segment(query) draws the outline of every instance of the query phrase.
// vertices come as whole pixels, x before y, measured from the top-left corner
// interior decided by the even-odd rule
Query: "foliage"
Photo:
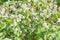
[[[27,0],[15,1],[7,1],[3,0],[5,1],[0,1],[2,4],[0,6],[0,40],[60,40],[60,12],[57,11],[57,7],[56,6],[55,8],[56,4],[52,5],[54,4],[49,0],[42,0],[44,1],[40,0],[30,0],[32,1]],[[55,1],[54,1],[54,2],[58,3]],[[54,6],[54,10],[53,8]]]

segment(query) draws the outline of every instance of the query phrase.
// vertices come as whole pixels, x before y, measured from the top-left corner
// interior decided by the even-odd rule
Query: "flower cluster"
[[[29,0],[15,1],[11,1],[9,0],[5,2],[1,5],[0,6],[0,40],[60,40],[60,29],[59,31],[60,27],[60,13],[57,9],[58,5],[57,7],[56,1],[52,0]]]

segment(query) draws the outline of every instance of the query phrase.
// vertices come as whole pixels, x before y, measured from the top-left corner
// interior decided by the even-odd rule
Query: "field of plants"
[[[0,40],[60,40],[60,0],[0,0]]]

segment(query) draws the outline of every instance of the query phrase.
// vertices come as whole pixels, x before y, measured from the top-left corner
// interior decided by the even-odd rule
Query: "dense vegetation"
[[[12,1],[8,0],[0,0],[0,40],[60,40],[60,0],[21,0],[15,1],[17,0],[10,0]]]

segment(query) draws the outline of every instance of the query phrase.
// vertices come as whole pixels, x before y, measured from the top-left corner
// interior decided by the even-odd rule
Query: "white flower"
[[[17,25],[17,21],[15,19],[12,24],[9,26],[16,26]]]
[[[25,32],[27,32],[27,29],[24,29]]]
[[[51,0],[52,3],[54,0]]]
[[[52,13],[51,13],[47,15],[46,18],[49,18],[50,17]]]
[[[21,7],[24,8],[24,13],[25,11],[30,9],[27,4],[22,4]]]
[[[47,10],[49,10],[49,6],[47,6]]]
[[[21,14],[18,15],[18,16],[20,20],[26,18]]]
[[[15,15],[15,18],[19,17],[17,16],[19,15]]]
[[[29,22],[31,22],[31,19],[28,19]]]
[[[5,17],[9,17],[8,14],[5,14]]]
[[[14,20],[14,26],[18,25],[17,24],[16,20]]]
[[[40,13],[40,16],[43,16],[44,14],[45,13]]]
[[[24,16],[20,17],[24,19],[25,17]]]
[[[11,40],[13,39],[7,38],[3,39],[6,40]]]
[[[10,8],[13,8],[13,6],[10,6]]]
[[[4,14],[6,15],[2,15],[1,17],[5,18],[9,17],[8,14]]]
[[[31,8],[31,11],[34,12],[34,8]]]
[[[43,3],[47,3],[47,0],[42,0]]]
[[[15,26],[12,24],[10,24],[10,26]]]
[[[58,17],[57,22],[60,22],[60,18],[59,19]]]
[[[43,25],[43,27],[48,28],[48,26],[46,22],[44,22]]]
[[[14,18],[16,16],[12,14],[11,13],[10,18]]]
[[[18,17],[21,18],[22,16],[22,14],[19,14]]]
[[[38,14],[34,12],[33,13],[32,11],[32,15],[35,16]]]
[[[24,37],[25,35],[26,34],[21,35]]]
[[[56,8],[57,10],[57,5],[54,5],[54,10],[57,11]]]
[[[18,29],[19,28],[15,28],[16,32]]]
[[[28,0],[29,3],[31,0]]]
[[[56,29],[56,25],[53,25],[52,28],[55,32]]]
[[[21,29],[20,32],[21,33],[22,33]]]
[[[5,8],[2,8],[1,14],[4,14],[5,12]]]
[[[13,10],[14,11],[18,10],[14,7]]]
[[[41,11],[43,12],[43,13],[48,11],[45,9]]]
[[[21,21],[21,18],[17,18],[17,20],[16,18],[17,22]]]
[[[32,4],[28,3],[28,7],[32,6],[30,5]]]
[[[10,6],[11,10],[12,8],[14,12],[15,11],[18,10],[13,6]]]
[[[7,1],[10,2],[10,0]]]
[[[35,3],[39,1],[38,0],[34,0]]]
[[[39,2],[38,5],[42,4],[42,2]]]
[[[31,28],[32,32],[36,29],[32,28]]]

